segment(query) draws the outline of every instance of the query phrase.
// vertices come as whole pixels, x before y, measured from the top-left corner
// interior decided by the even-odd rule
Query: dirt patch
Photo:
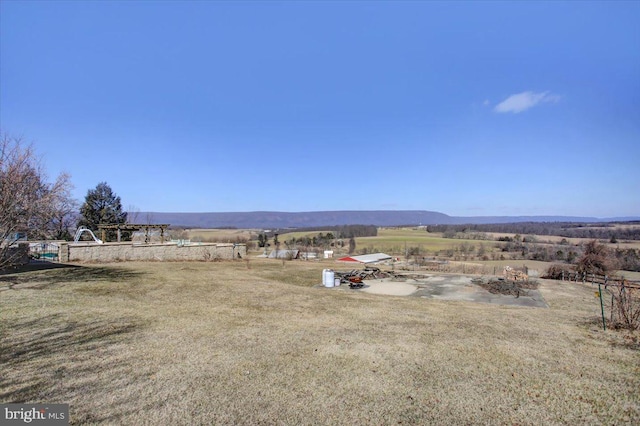
[[[418,287],[409,283],[378,280],[369,280],[365,282],[366,284],[362,291],[367,293],[400,296],[407,296],[411,295],[417,291]]]
[[[517,286],[509,284],[497,284],[502,282],[496,278],[479,278],[467,275],[447,274],[398,274],[389,278],[363,280],[365,286],[360,291],[374,294],[400,296],[409,296],[433,299],[467,301],[503,305],[537,307],[548,308],[547,304],[533,281],[519,282]]]

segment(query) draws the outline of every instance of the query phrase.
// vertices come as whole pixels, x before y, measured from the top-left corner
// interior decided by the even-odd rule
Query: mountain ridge
[[[250,229],[289,228],[301,228],[360,224],[365,225],[388,226],[414,225],[473,224],[536,222],[603,222],[640,220],[640,216],[606,218],[549,215],[529,216],[452,216],[439,212],[424,210],[337,210],[335,211],[287,212],[271,211],[235,212],[202,212],[198,213],[162,212],[132,212],[131,216],[149,218],[144,222],[157,223],[166,223],[176,227],[195,228],[219,228],[230,227]]]

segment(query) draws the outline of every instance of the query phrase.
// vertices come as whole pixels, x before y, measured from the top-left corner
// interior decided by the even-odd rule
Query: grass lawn
[[[640,424],[640,351],[637,335],[601,329],[598,321],[599,307],[590,286],[541,280],[541,289],[550,309],[525,308],[365,294],[342,287],[335,289],[318,288],[322,269],[337,264],[325,262],[285,262],[253,259],[248,262],[128,263],[61,268],[0,276],[0,402],[70,403],[71,424],[476,424]]]

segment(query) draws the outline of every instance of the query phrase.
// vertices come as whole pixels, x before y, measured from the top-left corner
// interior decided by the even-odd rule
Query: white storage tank
[[[335,275],[333,270],[329,269],[325,269],[324,271],[323,269],[323,285],[326,287],[334,287],[335,283],[334,284]]]

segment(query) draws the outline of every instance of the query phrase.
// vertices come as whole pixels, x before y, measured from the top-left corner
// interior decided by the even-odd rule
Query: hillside
[[[224,227],[247,228],[291,228],[357,224],[384,226],[413,225],[507,223],[526,222],[601,222],[620,219],[606,218],[555,216],[491,216],[461,217],[451,216],[438,212],[419,210],[402,210],[398,211],[380,210],[371,211],[326,211],[304,212],[280,212],[270,211],[248,212],[221,212],[191,213],[143,212],[138,214],[139,217],[150,217],[153,223],[166,223],[176,226],[195,228],[217,228]],[[624,218],[624,220],[636,220],[640,218]]]

